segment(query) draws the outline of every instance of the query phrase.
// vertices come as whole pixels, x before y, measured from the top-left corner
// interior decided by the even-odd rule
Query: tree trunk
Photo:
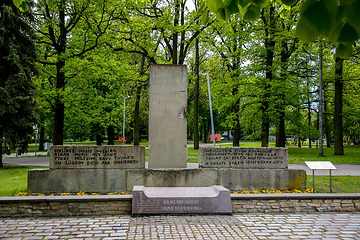
[[[235,147],[239,147],[240,133],[239,113],[240,111],[240,99],[239,99],[233,103],[232,108],[232,112],[235,113],[236,118],[235,121],[235,125],[233,131],[234,129],[233,142],[233,146]],[[238,87],[234,87],[232,90],[233,97],[237,97],[238,93]]]
[[[344,155],[343,142],[342,121],[342,105],[343,83],[343,60],[344,59],[336,58],[335,67],[335,100],[334,121],[334,131],[335,141],[334,154],[337,155]]]
[[[100,133],[96,133],[96,144],[101,146],[103,141],[102,134]]]
[[[276,147],[285,147],[286,138],[285,131],[285,112],[282,108],[280,111],[280,116],[278,129],[276,137]]]
[[[0,155],[1,153],[0,160],[0,168],[3,168],[2,155],[3,157],[3,129],[4,128],[0,127],[0,152],[1,150]]]
[[[195,49],[196,53],[195,54],[195,68],[196,76],[195,80],[194,99],[194,124],[193,128],[194,134],[194,149],[199,149],[199,140],[198,121],[198,113],[199,93],[199,42],[198,38],[196,38],[195,43]]]
[[[64,104],[58,99],[56,99],[55,102],[55,107],[54,111],[55,113],[54,120],[54,124],[53,143],[55,145],[63,145],[63,137],[64,119]]]
[[[45,124],[44,122],[40,124],[40,131],[39,142],[39,146],[38,150],[41,151],[46,150],[44,149],[45,139]]]
[[[135,99],[134,118],[134,146],[136,146],[140,145],[140,140],[141,142],[140,135],[140,106],[141,94],[142,84],[138,81],[136,84],[136,95]],[[140,70],[140,77],[144,75],[145,57],[145,55],[142,55],[141,65]]]
[[[210,120],[206,120],[208,121],[204,121],[203,127],[204,129],[204,143],[208,143],[209,135],[209,130]]]
[[[264,10],[262,11],[262,15],[261,17],[265,25],[265,29],[266,37],[265,35],[266,58],[266,82],[263,83],[263,89],[264,93],[261,100],[262,104],[261,110],[262,116],[261,123],[262,121],[261,132],[261,147],[268,147],[269,130],[270,124],[270,119],[268,113],[269,106],[270,92],[271,82],[273,78],[273,68],[272,70],[273,63],[275,43],[274,37],[275,25],[275,18],[274,13],[275,9],[272,5],[269,10],[269,22],[264,15]]]
[[[53,145],[63,145],[63,139],[64,117],[64,104],[58,95],[55,101],[55,107],[54,105],[55,110],[53,140]],[[66,4],[65,0],[61,0],[60,4],[59,13],[59,30],[60,34],[57,45],[57,49],[56,49],[58,57],[61,58],[64,53],[65,55],[66,47],[66,37],[67,32],[65,22],[66,24],[65,17],[65,4]],[[65,66],[65,60],[59,60],[56,64],[57,71],[56,88],[59,92],[64,91],[65,87],[65,74],[63,70]]]
[[[311,141],[312,141],[311,136],[311,111],[310,100],[308,96],[308,127],[309,131],[308,129],[309,139],[309,148],[312,148]]]
[[[277,128],[276,137],[276,147],[285,147],[286,138],[285,129],[285,94],[282,88],[278,92],[280,101],[278,102],[277,111],[279,115],[279,119]],[[281,64],[282,62],[281,71],[281,75],[280,79],[281,83],[281,87],[286,85],[285,84],[285,80],[287,76],[287,69],[289,56],[287,43],[285,39],[283,39],[281,43],[282,46],[281,51]],[[283,25],[283,29],[285,30],[285,25]]]
[[[107,129],[108,141],[108,145],[114,145],[114,140],[115,136],[114,127],[113,125],[109,125]]]
[[[136,146],[140,145],[140,106],[141,90],[141,86],[139,86],[139,83],[137,83],[136,90],[135,104],[134,115],[134,146]]]
[[[330,141],[331,143],[330,126],[330,125],[327,112],[327,104],[324,100],[324,108],[323,113],[324,111],[324,118],[323,116],[324,122],[324,130],[326,137],[326,143],[328,148],[332,147],[331,146]],[[324,90],[324,98],[325,100],[325,95],[326,91],[325,93],[325,87]]]
[[[174,21],[174,32],[172,35],[172,45],[173,43],[172,50],[172,54],[171,52],[172,58],[172,64],[178,64],[177,48],[178,40],[178,34],[177,29],[179,24],[180,14],[180,5],[179,1],[181,0],[175,0],[176,2],[175,7],[175,11],[174,16],[175,14]]]

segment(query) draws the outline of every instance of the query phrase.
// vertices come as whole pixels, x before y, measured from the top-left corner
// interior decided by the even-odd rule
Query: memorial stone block
[[[187,97],[187,66],[179,65],[151,65],[150,72],[149,117],[149,168],[187,168],[187,123],[186,119]]]
[[[134,186],[133,190],[132,209],[132,214],[232,214],[232,209],[230,191],[222,186],[200,187],[154,187]]]
[[[252,169],[288,169],[288,148],[264,148],[233,147],[229,148],[225,147],[219,147],[215,148],[211,147],[204,147],[199,149],[199,166],[202,168],[229,168]]]
[[[120,168],[122,169],[145,168],[145,146],[117,146],[113,145],[103,146],[70,146],[56,145],[50,147],[50,157],[49,161],[50,169],[72,169],[76,168],[89,169],[113,169]]]

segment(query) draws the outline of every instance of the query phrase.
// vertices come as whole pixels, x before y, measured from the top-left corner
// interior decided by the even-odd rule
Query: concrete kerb
[[[111,215],[131,214],[132,199],[132,195],[86,195],[82,196],[39,196],[17,197],[0,197],[0,217],[43,217],[47,216],[51,217],[58,216],[88,216]],[[231,194],[233,213],[286,213],[309,212],[360,212],[360,193],[334,193],[330,194],[324,193],[292,193],[288,194]]]

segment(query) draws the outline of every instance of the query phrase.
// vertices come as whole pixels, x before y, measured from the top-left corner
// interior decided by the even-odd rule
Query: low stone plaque
[[[134,186],[133,190],[132,207],[132,213],[135,214],[232,214],[232,209],[230,191],[222,186],[200,187],[154,187]]]
[[[232,147],[204,147],[199,149],[199,166],[202,168],[230,168],[253,169],[288,169],[288,148],[274,148]]]
[[[59,145],[55,146],[51,146],[49,163],[50,169],[72,169],[76,168],[89,169],[103,169],[125,168],[129,169],[136,168],[145,168],[145,147],[143,146],[94,146],[62,146]]]

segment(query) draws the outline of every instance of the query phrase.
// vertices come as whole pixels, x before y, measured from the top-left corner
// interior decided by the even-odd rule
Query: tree
[[[54,113],[53,141],[54,145],[62,145],[64,133],[64,112],[67,95],[66,90],[67,84],[79,73],[65,64],[71,59],[81,58],[85,53],[93,50],[99,45],[100,39],[109,27],[114,10],[111,8],[112,4],[109,0],[102,0],[94,3],[90,1],[76,1],[59,0],[49,1],[41,0],[37,2],[37,20],[36,25],[39,38],[38,44],[41,46],[42,51],[38,62],[42,65],[43,74],[48,78],[41,84],[43,92],[47,92],[48,100]]]
[[[6,144],[10,147],[20,146],[23,150],[27,148],[28,143],[31,139],[35,122],[34,110],[36,110],[35,91],[32,81],[32,77],[38,72],[35,65],[36,53],[35,40],[36,36],[30,24],[33,18],[31,12],[22,13],[13,5],[11,0],[6,0],[0,6],[0,78],[0,139],[1,155],[2,157],[2,148],[4,138]],[[3,167],[2,160],[1,156],[0,162],[0,167]]]
[[[350,1],[344,0],[340,1],[330,0],[305,0],[302,4],[299,20],[297,24],[297,37],[301,40],[309,43],[313,41],[318,37],[322,35],[327,37],[336,45],[337,49],[336,56],[345,59],[351,57],[354,42],[360,37],[360,17],[357,11],[360,7],[360,0],[354,0]],[[269,4],[279,4],[279,0],[231,0],[227,1],[217,0],[208,0],[207,5],[209,10],[216,14],[218,20],[222,22],[228,20],[232,14],[240,12],[244,15],[244,19],[255,20],[259,18],[261,10]],[[296,4],[300,0],[281,0],[285,7],[290,7]],[[202,15],[206,15],[209,13],[204,6],[201,10]]]

